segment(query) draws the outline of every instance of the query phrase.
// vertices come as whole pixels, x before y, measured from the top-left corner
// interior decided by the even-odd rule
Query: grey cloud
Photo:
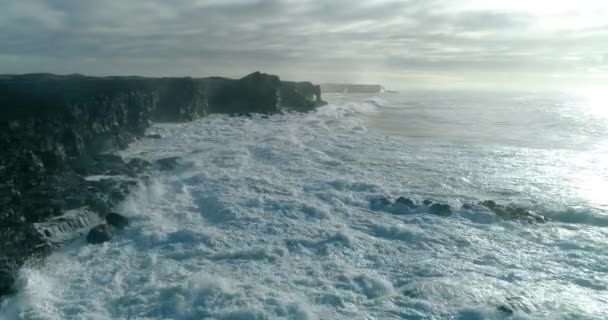
[[[563,32],[548,31],[538,27],[538,18],[531,14],[479,9],[475,10],[446,10],[444,1],[433,0],[385,1],[374,0],[360,1],[267,0],[215,1],[181,0],[122,1],[38,0],[24,1],[10,0],[0,15],[0,72],[27,72],[42,71],[105,74],[112,72],[147,75],[178,74],[200,76],[212,74],[239,75],[257,68],[288,75],[300,72],[336,73],[350,73],[357,68],[387,72],[419,70],[459,72],[463,70],[484,71],[498,70],[551,71],[559,68],[569,71],[585,68],[589,63],[573,64],[574,56],[584,61],[590,57],[602,57],[608,50],[607,27],[599,27]]]

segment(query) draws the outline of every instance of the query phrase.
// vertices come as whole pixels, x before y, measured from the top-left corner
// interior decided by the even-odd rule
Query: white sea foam
[[[180,168],[154,177],[150,185],[142,185],[119,208],[133,223],[113,241],[99,246],[86,245],[82,239],[54,253],[44,266],[23,267],[17,285],[20,292],[3,303],[0,319],[412,319],[608,319],[608,245],[608,237],[602,205],[575,191],[576,159],[591,155],[566,149],[546,150],[509,145],[476,145],[385,136],[386,131],[370,128],[371,118],[383,116],[384,98],[372,98],[373,103],[337,96],[334,103],[308,115],[278,115],[267,119],[255,116],[251,119],[213,116],[191,123],[154,126],[164,139],[142,139],[122,154],[127,158],[137,156],[152,160],[170,156],[181,156]],[[369,200],[379,195],[412,197],[418,201],[430,198],[453,205],[454,215],[448,218],[433,216],[421,209],[404,216],[369,209]],[[540,226],[502,220],[487,211],[458,209],[461,204],[487,199],[533,207],[555,220]]]

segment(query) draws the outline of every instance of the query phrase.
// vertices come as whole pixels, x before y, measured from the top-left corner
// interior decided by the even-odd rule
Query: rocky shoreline
[[[29,261],[40,261],[54,249],[88,233],[89,242],[98,243],[108,239],[128,222],[113,212],[113,208],[124,199],[151,170],[161,170],[171,167],[172,159],[164,159],[155,164],[136,158],[127,162],[111,153],[127,147],[130,142],[144,137],[145,130],[153,122],[174,122],[189,121],[215,113],[246,115],[253,113],[271,114],[291,111],[307,112],[323,104],[320,87],[308,82],[283,82],[276,76],[256,72],[238,80],[214,77],[201,79],[187,78],[93,77],[78,75],[62,76],[43,74],[0,76],[0,193],[0,297],[12,292],[12,286],[19,268]]]

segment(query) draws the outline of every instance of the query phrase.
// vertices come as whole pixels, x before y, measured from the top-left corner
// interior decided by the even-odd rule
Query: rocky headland
[[[124,199],[137,184],[144,181],[151,170],[162,170],[174,165],[175,159],[165,159],[154,164],[137,158],[127,162],[112,152],[127,147],[130,142],[144,137],[146,129],[154,122],[173,122],[190,121],[216,112],[240,116],[255,113],[272,114],[286,112],[307,112],[323,104],[320,87],[308,82],[283,82],[276,76],[256,72],[238,80],[217,77],[209,78],[168,78],[61,76],[49,74],[37,74],[0,76],[0,240],[0,297],[11,292],[16,273],[26,263],[43,263],[43,258],[59,246],[85,236],[89,243],[100,243],[108,240],[129,222],[125,218],[113,212],[113,208]]]

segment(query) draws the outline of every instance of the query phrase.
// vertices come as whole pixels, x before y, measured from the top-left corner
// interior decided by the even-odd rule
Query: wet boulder
[[[13,292],[13,288],[12,286],[14,281],[14,277],[13,273],[5,270],[0,270],[0,296],[1,297],[6,294],[9,294]],[[1,298],[0,298],[0,302],[1,302]]]
[[[548,219],[542,215],[530,210],[524,209],[526,208],[506,206],[498,204],[493,201],[489,200],[478,203],[480,205],[487,208],[497,216],[509,220],[515,220],[524,221],[530,223],[544,223],[548,221]]]
[[[405,215],[413,213],[417,208],[417,204],[416,204],[415,200],[403,197],[399,197],[391,206],[390,211],[392,214],[399,215]]]
[[[127,163],[128,167],[134,172],[137,173],[141,173],[151,168],[152,164],[149,161],[138,158],[133,158]]]
[[[107,195],[102,192],[89,192],[85,201],[86,205],[93,210],[103,215],[108,213],[111,209],[111,201]]]
[[[431,214],[440,216],[445,217],[450,216],[452,215],[452,211],[450,206],[446,204],[435,203],[429,206],[429,213]]]
[[[513,316],[515,313],[513,309],[509,306],[505,305],[500,305],[497,307],[497,311],[501,314],[507,316]]]
[[[397,204],[405,206],[411,209],[415,209],[417,206],[415,200],[403,197],[399,197],[395,202],[395,204]]]
[[[90,244],[99,244],[110,241],[113,238],[117,231],[117,228],[111,225],[107,224],[102,224],[90,230],[87,236],[87,242]]]
[[[178,163],[179,157],[170,157],[168,158],[160,159],[156,161],[155,162],[156,167],[157,166],[159,170],[163,171],[167,171],[174,170],[178,165]]]
[[[119,229],[123,229],[129,225],[129,221],[127,217],[124,216],[117,213],[111,212],[113,213],[109,213],[106,217],[106,220],[107,224],[115,227]]]
[[[390,207],[391,203],[387,198],[383,196],[379,196],[379,197],[372,198],[370,201],[370,209],[376,211],[385,210],[389,205]]]

